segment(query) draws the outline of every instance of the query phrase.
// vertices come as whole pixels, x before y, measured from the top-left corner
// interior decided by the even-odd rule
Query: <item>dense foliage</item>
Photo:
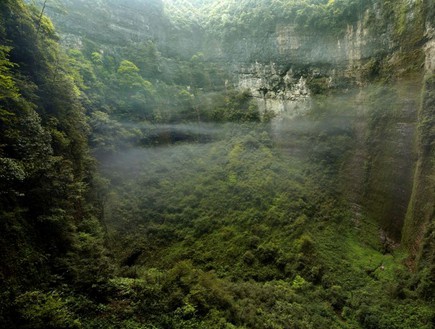
[[[166,0],[166,5],[175,21],[182,22],[182,18],[187,16],[183,9],[192,12],[197,21],[201,21],[209,30],[227,37],[232,37],[236,33],[240,35],[253,35],[273,31],[277,24],[294,23],[301,29],[307,29],[318,32],[326,29],[330,33],[340,33],[347,24],[351,24],[362,15],[364,11],[371,2],[370,0],[293,0],[289,1],[273,0],[260,0],[200,1]],[[196,20],[191,20],[190,24]]]
[[[27,7],[20,1],[3,1],[0,5],[0,40],[2,45],[0,52],[0,83],[2,87],[0,101],[0,187],[0,213],[2,238],[0,244],[1,256],[1,289],[0,322],[7,328],[46,326],[54,328],[68,327],[69,314],[63,307],[64,303],[56,289],[62,284],[79,284],[88,290],[97,281],[107,277],[108,273],[102,237],[92,203],[87,198],[92,176],[93,162],[89,156],[87,144],[88,127],[82,106],[79,100],[79,92],[73,81],[73,70],[66,64],[67,58],[59,48],[52,23],[34,7]],[[53,323],[45,323],[45,312],[51,312]],[[38,310],[38,300],[52,309]],[[57,314],[58,307],[63,313]]]
[[[434,301],[433,227],[427,230],[417,269],[412,266],[407,250],[398,247],[385,233],[388,229],[378,209],[362,210],[343,196],[339,178],[356,140],[354,93],[348,90],[341,96],[328,91],[324,76],[309,82],[313,92],[311,111],[303,118],[295,119],[279,134],[273,129],[271,113],[261,113],[249,91],[235,90],[225,63],[209,63],[197,48],[174,56],[174,49],[148,37],[142,42],[121,38],[123,32],[115,31],[112,38],[98,29],[61,49],[54,26],[38,4],[26,5],[20,0],[3,0],[0,4],[0,286],[0,327],[9,328],[374,328],[431,329],[435,320]],[[289,20],[312,31],[327,29],[335,33],[354,20],[370,1],[274,1],[164,1],[130,0],[125,8],[150,12],[147,23],[176,27],[175,38],[202,28],[226,42],[241,33],[261,33]],[[359,91],[368,101],[366,117],[368,153],[382,157],[382,138],[390,128],[396,102],[396,89],[384,85],[379,72],[371,68],[367,78],[379,83]],[[428,198],[414,201],[415,211],[427,216],[433,185],[433,77],[427,77],[422,97],[424,121],[421,126],[421,151],[430,160],[419,164],[419,173],[427,179]],[[83,9],[107,19],[108,13],[89,2],[78,2],[72,14],[80,16]],[[368,184],[383,176],[367,165]],[[54,1],[47,7],[63,15],[63,3]],[[186,11],[196,17],[186,20]]]
[[[160,301],[143,313],[141,302],[129,309],[129,319],[144,320],[158,327],[194,328],[307,328],[319,326],[333,328],[402,328],[425,327],[433,315],[430,306],[413,297],[411,291],[405,291],[407,271],[400,265],[403,254],[386,252],[378,240],[376,224],[368,217],[358,217],[336,198],[333,191],[324,186],[334,184],[328,166],[313,167],[319,176],[309,174],[307,163],[276,149],[264,127],[245,126],[236,130],[230,126],[223,126],[223,139],[206,145],[175,145],[170,147],[135,150],[115,156],[107,161],[104,170],[111,181],[105,218],[116,236],[113,241],[121,261],[120,273],[130,279],[117,282],[119,294],[133,301],[147,295]],[[326,156],[327,150],[316,150],[312,157]],[[323,187],[317,179],[323,174]]]

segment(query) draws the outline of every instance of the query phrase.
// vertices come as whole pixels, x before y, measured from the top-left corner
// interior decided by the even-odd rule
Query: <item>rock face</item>
[[[426,33],[426,37],[428,40],[424,46],[425,56],[425,69],[428,75],[429,74],[434,74],[435,72],[435,27],[430,24],[427,24]]]
[[[407,214],[403,231],[403,241],[406,245],[418,258],[420,266],[426,263],[426,265],[435,263],[435,246],[433,238],[435,233],[434,209],[435,191],[435,183],[433,179],[435,168],[434,164],[435,154],[435,68],[434,62],[435,50],[435,31],[434,27],[435,9],[432,4],[431,11],[428,12],[428,17],[432,17],[432,20],[428,20],[426,25],[425,34],[427,41],[423,48],[425,55],[425,76],[421,93],[422,94],[421,105],[419,111],[419,130],[417,135],[418,145],[418,156],[413,183],[413,190],[407,211]],[[435,270],[435,266],[431,265],[431,271],[428,275],[433,277]]]
[[[163,20],[163,6],[161,2],[157,0],[153,1],[139,1],[131,0],[127,2],[123,2],[112,0],[98,0],[90,2],[83,0],[64,0],[60,8],[47,7],[47,12],[54,21],[59,23],[61,27],[63,37],[76,36],[85,36],[92,40],[97,40],[103,44],[109,44],[115,46],[119,46],[128,42],[141,40],[155,37],[159,35],[161,29],[168,23]]]
[[[278,116],[291,118],[304,113],[310,108],[309,101],[312,92],[309,87],[310,82],[317,83],[322,79],[322,89],[331,89],[343,84],[349,88],[353,88],[362,83],[357,69],[365,59],[369,58],[376,51],[382,51],[378,44],[373,44],[375,39],[363,25],[361,21],[354,26],[348,26],[346,32],[339,36],[335,36],[325,33],[316,33],[308,31],[302,31],[293,25],[278,24],[274,32],[269,34],[264,38],[243,37],[242,40],[235,40],[225,47],[220,46],[219,51],[213,50],[208,53],[211,60],[231,61],[236,78],[237,88],[248,89],[257,100],[261,110],[275,112]],[[313,90],[314,94],[320,90]]]
[[[275,113],[280,121],[285,118],[290,119],[305,113],[310,109],[310,92],[307,86],[306,78],[300,74],[295,73],[291,68],[287,70],[285,67],[281,67],[274,63],[267,65],[257,63],[246,66],[242,66],[237,73],[238,80],[237,84],[237,88],[243,90],[249,90],[253,96],[257,101],[259,107],[263,112],[270,111]]]
[[[279,130],[294,118],[303,115],[312,109],[313,100],[320,96],[332,99],[350,91],[356,95],[348,99],[353,103],[349,110],[350,119],[342,122],[353,131],[353,151],[346,157],[339,175],[343,194],[355,205],[377,219],[388,236],[396,241],[407,238],[402,235],[404,222],[409,220],[409,204],[412,196],[416,165],[421,159],[421,154],[418,150],[420,133],[417,127],[421,121],[422,104],[421,99],[422,82],[424,74],[433,74],[435,67],[435,46],[434,31],[430,23],[429,14],[425,17],[425,9],[430,3],[399,1],[393,9],[380,2],[376,2],[361,14],[359,20],[339,34],[317,33],[302,31],[293,25],[277,24],[275,31],[268,32],[266,37],[253,40],[249,35],[234,41],[223,51],[227,61],[232,61],[236,87],[243,89],[248,89],[256,99],[261,110],[273,112],[277,115],[274,126]],[[391,96],[391,110],[382,102],[383,94],[373,97],[373,89],[381,88],[387,80]],[[374,123],[377,107],[386,109],[378,122]]]
[[[202,40],[199,27],[193,26],[187,31],[179,28],[171,22],[165,14],[162,0],[130,0],[126,1],[110,0],[98,0],[94,1],[80,0],[64,0],[60,6],[47,6],[47,13],[60,29],[62,42],[68,46],[80,47],[84,39],[91,42],[100,47],[102,51],[107,50],[114,52],[120,48],[152,41],[156,43],[159,49],[165,56],[182,57],[189,58],[200,49]]]
[[[358,88],[367,83],[362,67],[369,61],[376,57],[381,58],[387,54],[391,54],[399,45],[395,42],[392,29],[390,25],[383,26],[381,31],[373,31],[373,19],[383,20],[381,9],[375,5],[361,14],[361,19],[353,25],[348,25],[346,29],[340,33],[332,33],[328,31],[317,31],[303,30],[293,24],[285,25],[281,23],[276,25],[275,30],[267,32],[261,37],[255,37],[247,35],[218,46],[207,48],[206,53],[210,60],[229,62],[232,64],[237,86],[248,90],[259,100],[258,104],[263,111],[273,111],[280,116],[293,117],[304,112],[301,108],[307,109],[306,105],[309,94],[317,94],[332,89],[343,89]],[[292,102],[298,102],[297,106],[293,106]],[[322,90],[315,88],[320,86]]]

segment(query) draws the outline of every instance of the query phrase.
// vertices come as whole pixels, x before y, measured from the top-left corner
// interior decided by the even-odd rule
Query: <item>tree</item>
[[[139,68],[132,62],[124,59],[120,64],[117,70],[115,85],[118,90],[114,101],[123,119],[133,120],[137,120],[141,121],[145,119],[151,119],[154,103],[155,89],[151,82],[143,79],[139,73]]]
[[[16,67],[16,65],[10,62],[8,58],[11,48],[6,46],[0,46],[0,101],[8,99],[16,100],[19,96],[18,88],[17,88],[12,76],[11,71],[12,68]]]

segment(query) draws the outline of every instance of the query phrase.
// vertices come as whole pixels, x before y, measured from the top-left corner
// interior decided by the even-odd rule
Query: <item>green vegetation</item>
[[[94,160],[90,158],[86,140],[88,129],[82,105],[78,97],[79,91],[73,82],[74,71],[66,65],[67,58],[59,49],[52,25],[47,18],[39,21],[40,12],[35,8],[26,6],[20,1],[3,1],[0,5],[1,80],[2,94],[0,101],[0,183],[1,189],[0,198],[1,238],[0,247],[2,258],[0,265],[1,292],[0,321],[3,327],[13,328],[20,327],[32,328],[44,326],[54,328],[69,327],[76,322],[71,314],[65,307],[65,300],[56,291],[61,285],[79,281],[88,288],[85,277],[98,280],[107,277],[105,251],[98,255],[97,246],[103,247],[103,239],[94,226],[96,212],[88,196]],[[93,253],[81,253],[79,261],[77,257],[82,249],[90,248],[92,242]],[[100,268],[98,274],[88,267],[91,263]],[[81,237],[86,234],[90,237],[85,242]]]
[[[403,232],[400,221],[388,210],[394,201],[401,205],[409,200],[395,197],[391,181],[398,177],[404,182],[410,168],[403,168],[403,177],[390,171],[388,160],[402,155],[389,149],[385,140],[402,136],[393,127],[398,115],[406,125],[409,114],[398,109],[401,98],[413,99],[415,84],[404,82],[386,86],[388,65],[388,56],[368,59],[360,74],[377,84],[354,91],[345,86],[330,87],[330,79],[319,74],[308,79],[312,107],[305,117],[296,118],[280,134],[272,114],[261,112],[249,91],[235,90],[227,63],[209,63],[201,49],[193,48],[175,55],[170,42],[186,33],[219,36],[224,43],[238,40],[235,36],[248,32],[255,36],[274,29],[278,23],[294,22],[301,29],[339,34],[347,24],[353,24],[372,1],[224,1],[205,0],[168,2],[131,0],[124,10],[149,10],[146,23],[174,28],[173,39],[165,45],[150,37],[138,43],[135,34],[127,41],[117,29],[112,37],[97,32],[61,49],[56,29],[37,2],[27,6],[22,0],[3,0],[0,9],[0,328],[259,328],[432,329],[435,319],[433,192],[434,76],[426,77],[421,98],[417,147],[419,151],[413,191]],[[353,187],[343,187],[343,174],[360,143],[364,145],[365,159],[361,190],[379,192],[361,196],[363,209],[352,203],[346,195]],[[383,5],[394,7],[396,37],[406,34],[407,7],[402,2],[396,8],[389,0]],[[109,13],[80,0],[76,10],[88,10],[105,23]],[[402,76],[419,73],[415,62]],[[188,8],[194,9],[194,19],[185,19]],[[60,2],[51,3],[62,14]],[[360,142],[361,118],[364,138]],[[415,7],[428,3],[416,1]],[[405,247],[398,246],[401,237]]]
[[[188,11],[208,29],[225,37],[235,36],[233,34],[246,35],[268,32],[275,29],[276,24],[289,23],[294,23],[301,29],[308,29],[312,31],[321,31],[326,29],[331,33],[342,33],[347,24],[352,24],[363,15],[364,11],[371,2],[370,0],[294,0],[290,1],[270,0],[230,0],[225,2],[219,1],[198,1],[194,6],[188,1],[168,1],[166,6],[172,18],[178,23],[188,16],[182,11]]]

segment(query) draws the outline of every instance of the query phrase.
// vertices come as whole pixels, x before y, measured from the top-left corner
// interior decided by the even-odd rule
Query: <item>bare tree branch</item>
[[[46,6],[46,4],[48,0],[44,0],[43,8],[42,9],[38,20],[37,35],[38,35],[40,30],[42,19]]]

